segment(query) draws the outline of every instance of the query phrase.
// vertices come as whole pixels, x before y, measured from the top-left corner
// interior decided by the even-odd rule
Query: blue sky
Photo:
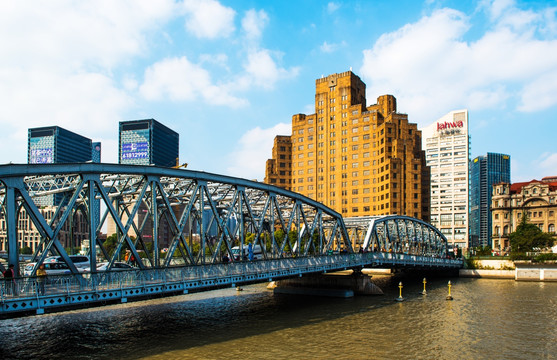
[[[273,138],[276,134],[289,135],[292,114],[314,112],[315,78],[352,69],[367,85],[367,102],[372,105],[380,94],[392,94],[397,98],[398,108],[422,129],[451,110],[469,109],[472,157],[494,151],[512,155],[511,181],[523,181],[557,174],[557,1],[332,1],[218,1],[214,0],[44,1],[0,1],[0,124],[4,130],[0,144],[0,163],[26,163],[27,128],[58,125],[103,143],[102,162],[117,162],[118,121],[154,118],[180,133],[180,162],[187,162],[190,169],[263,180],[266,158],[270,158]]]

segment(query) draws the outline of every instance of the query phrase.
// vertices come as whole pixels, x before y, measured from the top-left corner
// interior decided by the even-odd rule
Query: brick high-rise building
[[[275,136],[272,154],[272,159],[268,159],[266,163],[266,174],[264,182],[284,188],[287,190],[291,190],[292,178],[292,145],[290,136]]]
[[[421,134],[416,125],[408,122],[408,115],[397,113],[395,96],[389,95],[380,96],[374,105],[366,106],[365,85],[357,75],[350,71],[334,74],[316,80],[315,113],[310,115],[298,114],[292,117],[291,154],[291,175],[282,182],[275,181],[276,164],[288,158],[277,159],[278,151],[273,150],[273,159],[268,161],[265,181],[302,194],[320,202],[348,217],[355,216],[398,214],[429,220],[429,187],[430,175],[421,146]],[[283,136],[275,138],[275,148],[281,139],[289,138]],[[288,155],[287,149],[282,155]]]

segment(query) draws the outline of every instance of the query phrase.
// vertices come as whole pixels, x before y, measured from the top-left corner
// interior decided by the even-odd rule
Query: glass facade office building
[[[492,234],[492,220],[490,208],[491,204],[493,185],[501,183],[510,183],[510,156],[505,154],[491,153],[487,153],[487,155],[476,157],[470,164],[471,185],[470,188],[470,241],[471,247],[484,246],[492,246],[491,236]]]
[[[28,164],[44,164],[67,163],[84,162],[92,160],[92,140],[57,126],[49,126],[51,127],[32,128],[28,130]]]
[[[93,142],[92,144],[91,155],[91,159],[93,163],[101,163],[101,151],[102,147],[101,146],[101,142]]]
[[[33,128],[28,130],[28,164],[46,164],[77,163],[92,161],[92,140],[90,139],[57,126],[51,126],[47,127]],[[50,195],[41,197],[37,199],[38,205],[45,206],[50,206],[59,204],[62,200],[62,195]]]
[[[179,134],[153,119],[125,121],[119,123],[119,164],[147,165],[152,165],[164,167],[171,167],[176,165],[179,154]]]

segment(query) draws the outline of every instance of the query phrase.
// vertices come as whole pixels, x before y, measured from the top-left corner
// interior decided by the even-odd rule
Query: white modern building
[[[425,140],[426,162],[431,169],[431,223],[441,231],[447,238],[450,244],[456,245],[461,249],[468,249],[469,229],[468,219],[469,209],[469,173],[470,145],[468,129],[468,110],[455,110],[445,115],[421,131]]]

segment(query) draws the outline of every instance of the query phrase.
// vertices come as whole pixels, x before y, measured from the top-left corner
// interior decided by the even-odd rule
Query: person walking
[[[9,266],[7,270],[5,270],[3,274],[5,283],[5,287],[8,295],[16,295],[15,276],[14,266],[13,264],[9,264]]]
[[[45,293],[45,286],[47,273],[45,268],[45,264],[41,264],[37,270],[36,272],[37,280],[37,288],[39,295],[44,295]]]
[[[248,257],[249,261],[253,261],[254,257],[254,252],[252,243],[250,242],[248,245]]]

